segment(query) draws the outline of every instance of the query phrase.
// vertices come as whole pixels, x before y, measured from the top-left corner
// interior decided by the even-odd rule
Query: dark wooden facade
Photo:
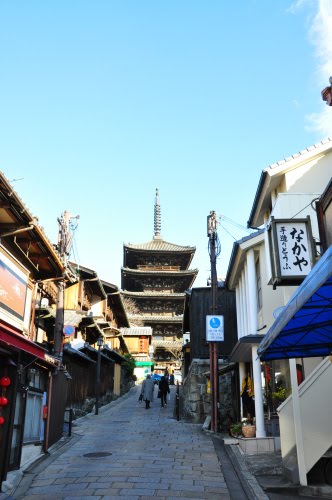
[[[190,361],[195,358],[200,358],[202,359],[209,358],[209,345],[206,339],[206,316],[211,314],[212,297],[211,292],[211,288],[205,287],[203,288],[194,288],[187,292],[186,296],[183,325],[183,333],[190,332]],[[219,358],[228,358],[237,341],[237,330],[235,293],[222,286],[218,286],[217,303],[218,307],[215,314],[224,316],[224,341],[217,342]]]

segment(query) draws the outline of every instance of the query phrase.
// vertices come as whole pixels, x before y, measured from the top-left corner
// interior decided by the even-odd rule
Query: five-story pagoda
[[[154,354],[155,371],[172,370],[180,367],[180,360],[182,344],[182,326],[185,295],[185,291],[191,287],[198,273],[197,269],[192,270],[188,269],[195,254],[195,247],[178,245],[164,241],[160,234],[161,228],[161,221],[158,189],[157,188],[154,209],[154,235],[152,240],[146,243],[138,244],[124,244],[123,266],[121,270],[121,281],[122,295],[132,303],[132,311],[127,312],[131,325],[152,326],[152,343]]]

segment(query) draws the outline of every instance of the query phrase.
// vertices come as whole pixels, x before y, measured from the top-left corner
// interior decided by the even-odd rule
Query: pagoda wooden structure
[[[138,244],[124,244],[123,265],[121,272],[121,285],[123,298],[132,299],[133,312],[127,311],[129,320],[132,325],[148,326],[152,328],[152,342],[155,371],[171,370],[179,367],[183,342],[182,326],[185,297],[185,291],[191,288],[199,270],[189,268],[195,253],[195,247],[178,245],[164,241],[160,234],[161,222],[158,188],[156,194],[154,212],[154,235],[152,240],[146,243]]]

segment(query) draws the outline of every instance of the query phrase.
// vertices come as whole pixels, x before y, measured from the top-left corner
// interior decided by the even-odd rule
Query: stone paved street
[[[36,500],[67,500],[80,498],[141,500],[156,497],[160,499],[201,499],[218,500],[231,498],[213,443],[211,435],[202,431],[202,425],[195,425],[176,420],[173,415],[176,389],[172,386],[171,399],[166,409],[161,408],[160,402],[156,397],[150,409],[146,410],[144,402],[138,403],[139,387],[135,387],[129,394],[101,409],[98,416],[90,415],[79,420],[73,429],[73,438],[61,448],[45,459],[29,473],[25,475],[12,495],[15,499]],[[85,457],[89,453],[101,453],[105,455],[101,457]]]

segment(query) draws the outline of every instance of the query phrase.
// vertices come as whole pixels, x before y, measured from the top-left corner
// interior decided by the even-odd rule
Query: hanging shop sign
[[[8,258],[3,249],[1,247],[0,252],[0,312],[6,315],[6,319],[11,325],[12,323],[9,317],[13,317],[19,320],[23,321],[27,291],[27,276],[12,260]]]
[[[288,285],[295,285],[300,284],[310,271],[314,265],[315,249],[311,228],[310,217],[303,219],[275,219],[272,217],[268,232],[271,260],[272,282],[275,287],[277,284]]]
[[[209,341],[215,342],[216,341],[224,341],[224,317],[221,315],[215,316],[217,315],[207,315],[206,318],[206,340]]]

